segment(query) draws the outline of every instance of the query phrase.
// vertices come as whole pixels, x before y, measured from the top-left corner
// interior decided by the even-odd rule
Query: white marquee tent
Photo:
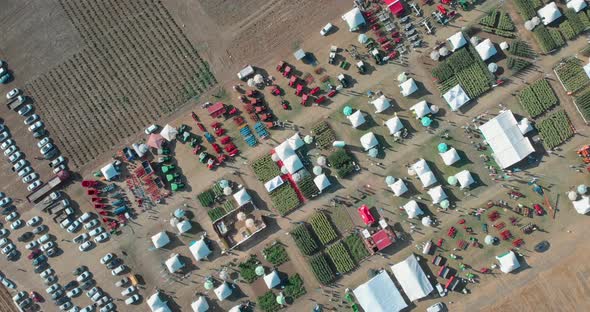
[[[467,42],[462,32],[460,31],[459,31],[447,39],[447,40],[451,46],[451,51],[455,51],[460,48],[464,46]]]
[[[323,174],[316,176],[313,181],[315,182],[313,183],[316,185],[320,192],[322,191],[331,185],[330,181],[329,180],[325,174]]]
[[[500,270],[504,273],[508,273],[517,269],[521,266],[514,252],[510,251],[500,256],[496,256],[496,258],[500,263]]]
[[[432,112],[429,107],[427,102],[425,101],[421,101],[419,102],[411,107],[410,106],[410,110],[414,111],[415,114],[417,119],[419,119],[427,115],[432,113]]]
[[[524,135],[529,132],[533,130],[533,128],[528,118],[523,118],[518,122],[518,126],[522,134]]]
[[[365,20],[359,8],[355,8],[350,11],[346,13],[342,16],[342,18],[347,24],[351,32],[358,30],[359,26],[365,24]]]
[[[281,280],[279,275],[276,270],[273,270],[273,271],[263,277],[265,283],[269,289],[271,289],[277,286],[281,283]]]
[[[233,197],[236,201],[238,205],[238,207],[240,207],[251,201],[252,198],[251,197],[248,193],[244,187],[237,192],[234,195],[233,193]]]
[[[573,203],[574,208],[579,214],[587,214],[590,210],[590,197],[588,196],[581,196],[583,197],[579,200],[571,202]]]
[[[416,91],[418,90],[417,84],[413,78],[411,78],[407,80],[399,85],[402,95],[406,97],[412,94]]]
[[[407,213],[409,218],[415,218],[423,214],[423,212],[416,201],[414,200],[410,200],[410,201],[406,203],[403,207],[406,212]]]
[[[108,181],[110,181],[120,175],[113,163],[110,163],[101,168],[101,172],[104,178]]]
[[[476,46],[476,50],[480,56],[483,61],[486,61],[497,53],[497,51],[492,41],[489,38],[484,40]]]
[[[494,153],[494,157],[497,163],[503,168],[509,167],[522,160],[535,151],[528,138],[524,137],[521,132],[514,116],[510,110],[507,110],[479,127],[486,141],[490,146]]]
[[[388,129],[390,134],[393,135],[397,134],[401,130],[404,128],[404,127],[399,117],[396,116],[386,121],[385,124],[386,125]]]
[[[444,94],[443,97],[451,108],[452,112],[457,110],[462,106],[467,103],[470,99],[463,89],[460,84],[457,84],[457,85]]]
[[[352,114],[348,116],[347,117],[351,123],[353,128],[356,128],[365,123],[366,120],[365,120],[364,116],[360,110],[357,110]]]
[[[231,295],[233,290],[232,289],[228,284],[227,282],[223,282],[220,286],[214,289],[214,292],[218,299],[218,300],[222,301],[227,298]]]
[[[190,221],[188,220],[183,220],[176,225],[178,230],[181,234],[186,232],[190,230],[192,227],[192,225]]]
[[[270,180],[264,184],[265,187],[268,193],[272,192],[275,189],[282,185],[284,182],[281,177],[282,176],[276,176],[276,177]]]
[[[204,259],[212,252],[207,245],[203,239],[202,239],[198,241],[193,241],[189,247],[189,250],[193,256],[197,261]]]
[[[184,263],[182,263],[178,254],[172,254],[170,258],[165,261],[165,265],[166,265],[170,273],[174,273],[184,267]]]
[[[434,204],[437,204],[441,202],[443,200],[447,198],[447,196],[442,187],[443,186],[437,186],[432,188],[427,192],[430,196],[431,196],[433,205]]]
[[[373,132],[369,132],[365,134],[360,138],[360,140],[361,144],[365,151],[367,151],[372,148],[378,145],[378,142],[376,137]]]
[[[287,144],[292,148],[290,149],[296,150],[300,148],[301,146],[305,145],[304,141],[301,138],[299,134],[300,133],[295,133],[295,134],[286,140]]]
[[[279,158],[279,159],[283,160],[295,154],[295,153],[292,147],[291,147],[287,141],[285,141],[280,144],[274,149],[275,153]]]
[[[577,13],[587,7],[587,2],[586,4],[585,0],[570,0],[567,4],[567,8],[571,8],[572,9]]]
[[[411,168],[417,175],[419,179],[425,188],[428,187],[437,182],[436,178],[432,172],[428,165],[424,159],[421,159],[411,166]]]
[[[289,158],[283,160],[283,164],[286,168],[289,173],[292,174],[303,168],[303,165],[299,157],[295,154],[288,157]]]
[[[169,142],[175,139],[178,132],[176,129],[168,124],[166,124],[164,128],[161,130],[160,135]]]
[[[163,231],[156,234],[151,237],[153,244],[155,248],[161,248],[168,244],[170,241],[170,239],[165,231]]]
[[[360,285],[352,291],[364,311],[377,312],[397,312],[405,309],[407,305],[388,273],[383,271],[365,283]]]
[[[468,170],[464,170],[454,175],[460,185],[460,188],[467,188],[475,182],[471,174]]]
[[[380,113],[391,107],[391,105],[390,100],[385,97],[385,95],[381,95],[380,97],[371,102],[375,107],[376,110],[375,113]]]
[[[439,153],[445,165],[450,166],[461,159],[458,153],[455,148],[450,148],[450,149],[443,153]]]
[[[154,312],[171,312],[171,311],[167,304],[167,301],[162,300],[160,297],[160,294],[161,293],[157,292],[147,298],[146,302],[150,309]]]
[[[201,296],[196,300],[197,301],[192,302],[191,307],[193,311],[194,312],[204,312],[208,311],[209,307],[209,306],[205,297]]]
[[[403,261],[392,266],[391,269],[395,277],[410,301],[414,301],[429,295],[434,289],[418,262],[418,261],[413,253]]]
[[[392,184],[388,186],[392,189],[392,190],[396,196],[400,196],[406,192],[408,191],[408,189],[406,185],[402,179],[398,179]]]
[[[546,5],[537,11],[537,15],[541,18],[542,24],[547,25],[558,19],[562,15],[560,11],[555,2],[551,2]]]

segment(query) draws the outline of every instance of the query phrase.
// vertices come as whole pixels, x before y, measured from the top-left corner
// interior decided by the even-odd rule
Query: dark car
[[[36,266],[47,261],[47,257],[45,255],[41,255],[39,256],[33,260],[32,264],[35,266]]]
[[[116,258],[114,259],[106,265],[107,269],[111,270],[117,267],[122,264],[123,261],[119,258]]]
[[[57,300],[57,299],[62,297],[64,295],[64,291],[60,289],[59,289],[53,293],[51,297],[52,300]]]
[[[78,282],[76,281],[71,281],[65,285],[64,288],[67,290],[69,290],[74,288],[78,286]]]
[[[95,281],[91,279],[91,280],[86,281],[85,283],[80,286],[83,290],[88,290],[95,286]]]
[[[544,240],[535,245],[534,248],[535,251],[540,253],[544,252],[548,250],[550,246],[550,244],[548,241]]]
[[[55,301],[55,304],[59,306],[60,305],[64,304],[64,303],[69,301],[72,299],[68,298],[70,297],[64,296],[60,298]]]
[[[14,250],[10,251],[7,255],[7,259],[12,261],[16,259],[19,253],[15,248]]]
[[[25,242],[31,240],[34,236],[35,235],[31,232],[25,232],[16,239],[20,242]]]
[[[39,256],[40,254],[41,256],[42,251],[40,249],[36,249],[32,251],[27,257],[30,261],[31,260]]]
[[[77,276],[78,275],[82,274],[85,270],[86,272],[88,268],[85,266],[83,265],[77,268],[73,271],[73,274]]]
[[[42,264],[36,267],[35,266],[34,272],[37,273],[37,274],[42,272],[46,270],[49,266],[47,263],[42,263]]]
[[[55,275],[51,275],[49,276],[45,279],[44,284],[47,286],[49,286],[53,284],[57,281],[57,277]]]
[[[15,206],[13,205],[6,207],[1,211],[2,216],[3,215],[7,215],[11,213],[11,212],[15,210]]]
[[[55,248],[52,248],[46,251],[47,256],[50,257],[54,257],[58,255],[58,249],[54,247]]]
[[[39,130],[38,130],[33,133],[33,137],[38,139],[39,138],[43,137],[44,136],[45,136],[47,131],[45,129],[41,129]]]

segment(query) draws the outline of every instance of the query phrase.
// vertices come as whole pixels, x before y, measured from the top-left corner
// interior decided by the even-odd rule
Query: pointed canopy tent
[[[455,175],[455,176],[457,179],[461,188],[467,188],[475,182],[472,176],[468,170],[464,170],[456,174]]]
[[[323,170],[321,166],[317,165],[315,166],[314,166],[312,170],[313,174],[317,176],[318,175],[322,174]]]
[[[448,43],[450,44],[451,50],[451,51],[455,51],[460,48],[467,44],[467,41],[461,31],[459,31],[447,39]]]
[[[533,128],[528,118],[522,118],[518,123],[518,127],[523,135],[533,130]]]
[[[368,36],[364,34],[360,34],[358,37],[358,41],[360,44],[364,44],[368,42],[369,38]]]
[[[443,200],[447,198],[447,196],[442,187],[441,186],[437,186],[435,187],[430,189],[427,193],[431,196],[433,205],[434,204],[437,204],[441,202]]]
[[[205,297],[201,296],[196,300],[197,301],[192,302],[191,307],[193,311],[194,312],[205,312],[209,310],[209,306],[207,301]]]
[[[546,5],[537,11],[537,15],[541,18],[542,24],[547,25],[558,19],[562,15],[560,11],[555,2],[551,2]]]
[[[176,272],[185,266],[185,265],[180,259],[179,255],[177,254],[173,254],[170,258],[165,261],[165,265],[166,265],[170,273],[174,273]]]
[[[403,207],[406,212],[408,216],[408,218],[415,218],[423,214],[423,212],[416,201],[414,200],[410,200],[410,201],[406,203]]]
[[[458,84],[452,88],[447,92],[443,95],[443,97],[446,101],[447,103],[450,107],[452,111],[456,111],[462,106],[468,102],[470,101],[470,99],[463,89],[460,84]]]
[[[411,107],[410,106],[410,110],[414,111],[415,114],[417,119],[419,119],[427,115],[432,113],[426,101],[421,101],[419,102]]]
[[[248,193],[245,188],[243,188],[241,189],[233,195],[233,196],[236,201],[238,205],[238,207],[240,207],[251,201],[252,198],[251,197]]]
[[[504,41],[499,44],[499,45],[502,51],[503,50],[507,50],[509,48],[509,44],[505,41]]]
[[[171,141],[175,139],[178,132],[176,129],[168,124],[167,123],[160,133],[160,135],[166,140],[170,142]]]
[[[283,160],[295,154],[295,153],[293,149],[286,140],[280,144],[274,149],[275,154],[279,157],[280,160]]]
[[[581,184],[577,186],[577,191],[580,195],[584,195],[588,190],[588,187],[586,185],[582,184]]]
[[[434,289],[431,283],[422,269],[414,253],[403,261],[392,266],[391,269],[397,280],[410,301],[414,301],[428,296]]]
[[[411,166],[411,169],[417,174],[419,179],[425,188],[430,186],[436,183],[437,182],[436,178],[432,172],[428,165],[424,159],[421,159]]]
[[[293,150],[296,150],[305,145],[304,141],[301,138],[299,134],[300,133],[295,133],[295,134],[286,140],[286,141]]]
[[[163,138],[161,134],[157,134],[153,133],[148,137],[147,144],[148,146],[158,149],[162,147],[163,144],[165,139]]]
[[[273,270],[273,271],[263,277],[265,283],[269,289],[271,289],[277,286],[281,283],[281,280],[279,275],[276,270]]]
[[[385,95],[381,95],[380,97],[371,102],[375,107],[376,110],[375,113],[380,113],[391,107],[391,105],[390,100],[385,97]]]
[[[483,61],[486,61],[497,53],[497,51],[492,41],[488,38],[483,41],[476,46],[476,50],[480,56]]]
[[[212,252],[207,245],[203,239],[200,239],[202,240],[192,242],[189,247],[189,250],[193,256],[197,261],[204,259]]]
[[[479,128],[483,135],[486,141],[490,146],[494,154],[494,158],[501,168],[507,168],[522,160],[535,151],[528,138],[523,136],[519,128],[515,118],[510,110],[506,110],[481,126]]]
[[[365,151],[367,151],[374,147],[378,145],[378,142],[376,137],[373,132],[369,132],[365,134],[360,138],[360,140],[361,144]]]
[[[233,307],[227,312],[242,312],[242,305],[238,305]]]
[[[271,192],[283,184],[284,182],[281,177],[282,176],[276,176],[276,177],[265,183],[264,185],[267,191],[268,192],[270,193]]]
[[[386,125],[388,129],[390,134],[393,135],[397,133],[404,128],[400,118],[396,116],[386,121],[385,124]]]
[[[104,178],[108,181],[110,181],[115,178],[120,174],[117,170],[113,164],[114,163],[110,163],[101,168],[101,172]]]
[[[377,148],[372,148],[370,149],[369,149],[368,153],[369,157],[377,158],[375,157],[377,157],[379,152]]]
[[[350,11],[346,13],[342,16],[342,19],[347,23],[348,27],[351,32],[358,30],[358,28],[366,23],[362,13],[359,8],[355,8]]]
[[[581,199],[576,201],[572,201],[573,206],[576,211],[580,214],[587,214],[590,210],[590,197],[588,196],[582,196],[582,198]]]
[[[520,264],[514,252],[510,251],[506,253],[496,257],[496,258],[500,263],[500,270],[504,273],[508,273],[513,271],[519,268]]]
[[[347,117],[351,123],[353,128],[356,128],[365,123],[366,120],[365,120],[364,116],[360,110],[355,111],[355,112],[348,116]]]
[[[183,220],[176,225],[179,232],[180,234],[185,233],[191,229],[192,227],[192,225],[190,221],[188,220]]]
[[[167,301],[162,300],[160,296],[160,292],[157,292],[147,298],[146,302],[148,305],[151,311],[156,312],[171,312],[171,311],[167,304]]]
[[[399,312],[407,307],[406,303],[387,272],[384,270],[365,283],[352,290],[354,295],[364,311],[377,312]]]
[[[303,168],[303,165],[301,161],[298,156],[294,154],[287,158],[288,159],[283,160],[283,164],[286,168],[288,172],[288,173],[292,174]]]
[[[396,196],[400,196],[406,192],[408,191],[408,189],[406,185],[402,179],[399,179],[392,184],[389,185],[389,186]]]
[[[414,93],[414,92],[418,90],[418,87],[414,79],[412,78],[411,78],[399,85],[402,95],[406,97]]]
[[[455,148],[450,148],[449,150],[443,153],[439,153],[445,164],[445,165],[450,166],[461,159],[458,153]]]
[[[218,287],[214,289],[214,292],[218,299],[218,300],[222,301],[229,297],[232,293],[232,289],[227,282],[224,282]]]
[[[322,191],[331,185],[331,183],[325,174],[323,174],[316,176],[313,181],[315,182],[314,183],[320,191],[321,192]]]
[[[163,231],[161,232],[156,234],[151,237],[153,244],[155,248],[161,248],[168,244],[170,241],[170,239],[165,231]]]
[[[586,4],[585,0],[571,0],[566,4],[567,8],[571,8],[572,9],[577,13],[587,7],[587,2]]]
[[[430,171],[426,173],[419,176],[418,177],[422,183],[424,188],[426,188],[436,183],[437,182],[436,178],[432,172],[433,171]]]

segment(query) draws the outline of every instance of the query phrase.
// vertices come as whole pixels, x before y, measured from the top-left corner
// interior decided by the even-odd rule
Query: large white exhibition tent
[[[555,2],[551,2],[546,5],[537,11],[537,15],[541,18],[542,24],[547,25],[558,19],[562,15],[560,11]]]
[[[577,13],[587,7],[587,2],[586,4],[585,0],[571,0],[567,2],[567,8],[571,8],[572,9]]]
[[[227,282],[223,282],[220,286],[214,289],[214,292],[217,297],[220,301],[222,301],[231,295],[233,291],[231,287],[229,286]]]
[[[353,128],[356,128],[365,123],[366,120],[365,120],[364,116],[360,110],[356,110],[354,113],[348,116],[347,117],[351,123]]]
[[[360,140],[361,144],[365,151],[367,151],[372,148],[378,145],[378,141],[376,137],[373,132],[369,132],[365,134],[360,138]]]
[[[284,182],[280,175],[275,177],[264,184],[265,187],[268,193],[272,192],[275,189],[282,185]]]
[[[297,155],[291,155],[291,156],[283,160],[283,165],[291,175],[292,174],[303,168],[303,165],[300,159]]]
[[[416,118],[419,119],[427,115],[432,113],[426,101],[421,101],[411,107],[410,106],[410,110],[414,111]]]
[[[320,192],[322,191],[331,185],[331,183],[325,174],[323,174],[316,176],[313,181],[315,182],[314,183]]]
[[[476,50],[480,56],[483,61],[485,61],[496,54],[498,52],[497,51],[492,41],[489,38],[484,40],[476,46]]]
[[[391,105],[390,100],[385,97],[385,95],[381,95],[380,97],[371,102],[375,107],[376,110],[375,113],[380,113],[391,107]]]
[[[275,147],[274,151],[277,156],[278,156],[280,160],[283,160],[295,154],[294,150],[291,146],[287,141],[284,141],[276,147]]]
[[[172,254],[170,258],[165,261],[165,265],[166,265],[170,273],[174,273],[184,267],[184,263],[180,260],[180,258],[178,254]]]
[[[459,31],[447,39],[451,47],[451,51],[455,51],[460,48],[464,46],[467,42],[462,32],[460,31]]]
[[[514,116],[510,110],[506,110],[494,118],[479,127],[486,141],[490,146],[494,153],[494,157],[497,163],[503,168],[507,168],[522,160],[535,151],[528,138],[524,137],[521,132]]]
[[[281,283],[281,280],[279,275],[276,270],[273,270],[273,271],[263,277],[263,279],[268,288],[271,289],[277,286]]]
[[[386,121],[385,124],[387,127],[389,131],[390,135],[394,135],[404,128],[400,118],[396,116]]]
[[[203,239],[200,240],[192,242],[189,247],[189,250],[193,256],[197,261],[199,261],[206,258],[212,252]]]
[[[194,312],[205,312],[209,310],[209,306],[207,301],[205,297],[201,296],[196,300],[197,301],[192,302],[191,307],[193,311]]]
[[[460,186],[460,188],[467,188],[475,182],[471,174],[468,170],[464,170],[460,172],[456,174],[455,173],[455,178],[456,178]]]
[[[362,25],[365,24],[365,20],[363,15],[359,8],[355,8],[350,11],[346,13],[342,16],[342,18],[347,24],[350,32],[355,31]]]
[[[171,311],[167,304],[167,301],[162,300],[162,299],[159,292],[154,293],[154,294],[147,298],[146,302],[152,312],[171,312]]]
[[[451,108],[452,111],[455,111],[465,104],[470,100],[469,96],[465,93],[464,89],[462,88],[460,84],[458,84],[452,88],[443,95],[443,97]]]
[[[251,201],[252,198],[251,197],[248,193],[245,188],[241,188],[239,191],[234,194],[233,195],[234,199],[235,199],[238,205],[238,207],[240,207]]]
[[[299,134],[300,133],[295,133],[294,135],[289,138],[285,141],[291,148],[291,149],[296,150],[305,145],[304,141],[301,138]]]
[[[389,186],[392,190],[396,196],[400,196],[406,192],[408,191],[408,189],[406,185],[402,179],[399,179],[390,185]]]
[[[510,251],[506,253],[499,256],[496,256],[496,258],[500,263],[500,270],[504,273],[508,273],[517,269],[521,266],[514,252]]]
[[[353,293],[364,311],[377,312],[397,312],[402,310],[407,307],[406,303],[390,277],[386,271],[383,271],[368,281],[354,289]]]
[[[164,128],[161,130],[160,135],[169,142],[175,139],[178,132],[176,129],[168,124],[166,124]]]
[[[399,85],[402,95],[406,97],[412,94],[416,91],[418,90],[417,84],[413,78],[410,78]]]
[[[574,201],[572,203],[574,207],[575,210],[580,214],[585,214],[589,212],[590,212],[590,197],[588,196],[582,196],[582,198],[580,200]]]
[[[455,148],[450,148],[450,149],[443,153],[439,153],[445,165],[450,166],[461,159],[458,153]]]
[[[443,200],[447,198],[447,196],[442,187],[443,186],[437,186],[432,188],[427,192],[430,196],[431,196],[433,205],[434,204],[437,204],[441,202]]]
[[[423,214],[423,212],[416,201],[414,200],[410,200],[410,201],[406,203],[403,207],[406,212],[407,213],[409,218],[415,218]]]
[[[434,289],[423,270],[420,266],[417,259],[413,253],[403,261],[392,266],[391,269],[395,277],[410,301],[414,301],[429,295]]]
[[[155,248],[161,248],[168,244],[170,241],[170,239],[165,231],[163,231],[156,234],[151,237],[153,244]]]

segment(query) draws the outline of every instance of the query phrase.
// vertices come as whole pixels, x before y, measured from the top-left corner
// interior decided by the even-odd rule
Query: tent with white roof
[[[155,248],[161,248],[168,244],[170,241],[170,239],[165,231],[163,231],[156,234],[151,237],[153,244]]]
[[[276,270],[273,270],[273,271],[263,277],[265,283],[269,289],[271,289],[277,286],[281,283],[281,280],[279,275]]]
[[[280,175],[275,177],[264,184],[265,187],[268,193],[272,192],[275,189],[282,185],[284,182]]]
[[[168,124],[166,124],[164,128],[161,130],[160,135],[169,142],[175,139],[178,132],[176,129]]]
[[[359,8],[353,8],[352,10],[344,14],[341,18],[347,23],[348,27],[351,32],[358,30],[358,28],[362,25],[366,23],[363,15]]]
[[[460,48],[467,44],[467,41],[461,31],[459,31],[447,39],[447,40],[451,46],[451,51],[455,51]]]
[[[181,234],[186,232],[190,230],[192,228],[192,224],[191,224],[190,220],[183,220],[176,225],[178,230]]]
[[[365,134],[360,138],[360,140],[361,144],[365,151],[367,151],[372,148],[378,145],[378,142],[376,137],[373,132],[369,132]]]
[[[454,175],[460,185],[461,188],[467,188],[472,184],[475,182],[471,174],[468,170],[464,170]]]
[[[425,188],[437,182],[436,178],[432,172],[428,165],[424,159],[421,159],[411,166],[411,168],[417,175],[419,179]]]
[[[357,110],[352,114],[348,116],[347,117],[351,123],[353,128],[356,128],[365,123],[366,120],[365,120],[364,116],[360,110]]]
[[[392,189],[392,190],[396,196],[400,196],[406,192],[408,191],[408,189],[406,185],[402,179],[398,179],[393,183],[388,186]]]
[[[571,8],[572,9],[577,13],[587,7],[587,2],[586,4],[585,0],[571,0],[567,2],[567,8]]]
[[[223,282],[220,286],[214,289],[214,292],[218,299],[218,300],[222,301],[227,298],[231,295],[233,291],[231,287],[229,286],[227,282]]]
[[[414,254],[412,254],[403,261],[391,266],[392,272],[410,301],[414,301],[428,296],[434,289],[434,288],[423,270]]]
[[[509,273],[519,268],[520,264],[514,252],[510,251],[502,255],[496,257],[496,258],[500,263],[500,270],[504,273]]]
[[[167,304],[167,301],[162,300],[160,296],[160,292],[157,292],[147,298],[146,302],[152,312],[171,312],[171,311]]]
[[[407,213],[409,218],[415,218],[423,214],[423,212],[416,201],[414,200],[410,200],[410,201],[406,203],[403,207],[406,212]]]
[[[421,101],[419,102],[411,107],[410,106],[410,110],[414,111],[415,114],[417,119],[419,119],[427,115],[432,113],[432,112],[429,107],[427,102],[425,101]]]
[[[445,165],[450,166],[461,159],[458,153],[455,148],[450,148],[450,149],[443,153],[439,153],[445,164]]]
[[[380,113],[391,107],[391,105],[390,100],[385,97],[385,95],[381,95],[380,97],[371,102],[375,107],[376,110],[375,113]]]
[[[441,202],[443,200],[447,198],[447,196],[442,187],[443,186],[437,186],[435,187],[430,189],[427,193],[431,196],[433,205],[434,204],[437,204]]]
[[[583,197],[579,200],[571,202],[573,203],[574,208],[579,214],[587,214],[590,210],[590,197],[588,196],[581,196]]]
[[[305,144],[303,140],[301,138],[299,134],[300,133],[295,133],[295,134],[286,140],[286,141],[291,148],[291,149],[296,150]]]
[[[422,183],[424,188],[426,188],[436,183],[438,181],[432,172],[433,171],[430,171],[426,173],[419,176],[418,177]]]
[[[501,168],[507,168],[522,160],[535,151],[528,138],[523,136],[519,128],[515,118],[510,110],[506,110],[479,127],[482,134],[494,153],[493,156]]]
[[[252,198],[251,197],[248,193],[245,188],[243,188],[241,189],[233,195],[233,197],[236,201],[238,205],[238,207],[240,207],[251,201]]]
[[[558,18],[562,16],[562,14],[557,6],[555,2],[550,2],[543,7],[537,11],[537,15],[541,18],[542,24],[547,25],[558,19]]]
[[[320,192],[322,191],[331,185],[330,181],[329,180],[325,174],[323,174],[316,176],[313,181],[315,182],[314,183],[317,187]]]
[[[201,296],[196,300],[197,301],[192,302],[191,307],[193,311],[194,312],[204,312],[208,311],[209,307],[208,303],[205,297]]]
[[[451,108],[452,111],[455,111],[468,102],[469,102],[470,99],[463,89],[460,84],[458,84],[452,88],[443,95],[443,97]]]
[[[283,160],[295,154],[295,153],[292,147],[291,147],[287,141],[285,141],[280,144],[274,149],[275,153],[279,158],[279,159]]]
[[[418,90],[417,84],[413,78],[410,78],[399,85],[402,95],[406,97],[412,94],[416,91]]]
[[[497,53],[497,51],[492,41],[489,38],[484,40],[476,46],[476,50],[480,56],[483,61],[486,61]]]
[[[294,154],[289,157],[288,158],[283,160],[283,164],[286,168],[289,173],[292,174],[303,168],[303,165],[301,161],[298,156]]]
[[[119,174],[120,174],[116,168],[113,163],[110,163],[101,168],[101,170],[102,176],[108,181],[110,181],[115,178],[119,176]]]
[[[529,132],[533,130],[533,128],[528,118],[523,118],[518,122],[518,126],[522,134],[524,135]]]
[[[193,256],[197,261],[204,259],[212,252],[203,239],[200,239],[202,240],[192,242],[189,247],[189,250]]]
[[[396,116],[386,121],[385,124],[387,127],[391,135],[394,135],[403,129],[404,127],[399,117]]]
[[[364,311],[377,312],[397,312],[405,309],[407,305],[388,273],[383,271],[353,290],[354,295]]]
[[[174,273],[176,272],[185,266],[183,262],[180,259],[179,255],[177,254],[173,254],[170,258],[165,261],[165,265],[166,265],[170,273]]]

